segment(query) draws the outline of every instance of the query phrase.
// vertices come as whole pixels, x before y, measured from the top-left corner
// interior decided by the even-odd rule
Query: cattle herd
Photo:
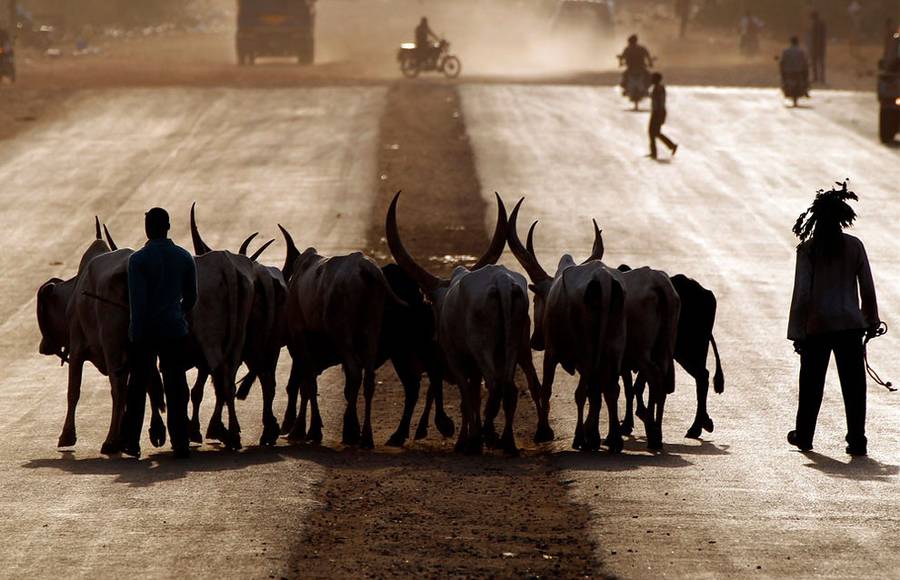
[[[479,454],[485,445],[514,456],[518,451],[513,429],[518,393],[516,369],[521,368],[538,416],[534,442],[546,442],[555,438],[548,416],[556,366],[579,378],[576,390],[577,420],[573,448],[621,452],[624,436],[633,432],[635,414],[644,422],[648,449],[662,449],[662,421],[666,396],[674,391],[676,361],[696,380],[697,414],[686,436],[695,438],[714,427],[706,409],[709,378],[706,363],[710,345],[715,356],[714,389],[721,394],[724,382],[713,332],[716,309],[715,295],[692,279],[647,268],[609,267],[603,263],[603,239],[595,221],[592,254],[580,264],[563,254],[553,275],[544,270],[534,249],[535,221],[523,246],[516,228],[521,199],[509,217],[498,194],[498,218],[489,248],[470,268],[458,266],[447,279],[434,276],[414,260],[401,241],[397,220],[398,192],[386,213],[386,240],[396,263],[381,267],[360,252],[326,258],[311,247],[300,253],[288,231],[279,225],[288,249],[283,268],[267,267],[256,261],[272,240],[248,257],[251,235],[236,253],[211,249],[202,239],[191,207],[191,230],[198,276],[199,301],[189,315],[191,337],[189,358],[198,375],[191,392],[191,440],[203,442],[198,414],[206,381],[212,377],[216,405],[204,436],[234,450],[242,447],[235,399],[244,399],[258,378],[263,394],[261,445],[274,445],[281,434],[293,441],[321,442],[323,425],[317,402],[317,378],[325,369],[340,364],[346,380],[342,444],[374,447],[371,413],[376,371],[389,359],[405,389],[402,419],[386,444],[401,447],[408,438],[423,374],[429,379],[426,400],[414,437],[426,437],[433,407],[435,427],[447,438],[457,429],[443,406],[443,381],[458,385],[460,396],[460,423],[456,450]],[[96,237],[82,257],[76,275],[68,280],[52,278],[37,292],[37,319],[41,334],[40,352],[68,364],[68,408],[58,446],[76,444],[75,413],[86,361],[110,379],[112,416],[102,454],[121,451],[120,433],[130,373],[127,265],[132,249],[118,249],[109,231],[96,220]],[[150,440],[157,447],[165,444],[165,398],[158,374],[148,387],[151,406]],[[279,356],[286,345],[291,359],[286,412],[280,425],[273,412]],[[507,244],[529,278],[497,263]],[[606,402],[609,428],[605,440],[599,436],[602,401]],[[544,351],[542,381],[532,361],[532,350]],[[618,404],[620,378],[625,388],[626,412],[620,423]],[[364,415],[361,426],[356,407],[361,385],[364,398]],[[502,435],[493,426],[502,404],[505,420]],[[529,288],[534,301],[534,330],[529,312]],[[237,380],[242,364],[248,373]],[[487,397],[482,406],[482,383]]]

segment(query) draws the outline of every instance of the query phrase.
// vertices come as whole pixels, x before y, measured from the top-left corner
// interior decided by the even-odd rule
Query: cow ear
[[[51,293],[57,284],[58,281],[55,279],[51,279],[51,280],[42,285],[39,289],[38,294],[38,298],[43,298],[50,293]]]

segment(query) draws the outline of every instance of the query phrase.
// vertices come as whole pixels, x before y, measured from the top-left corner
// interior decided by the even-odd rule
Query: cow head
[[[543,351],[545,347],[543,320],[545,304],[554,280],[541,266],[534,250],[533,239],[535,228],[538,222],[533,222],[529,229],[527,237],[526,246],[523,246],[517,234],[516,224],[519,210],[525,198],[521,198],[516,205],[510,217],[508,232],[508,242],[511,250],[532,281],[529,287],[534,294],[534,329],[531,340],[531,346],[534,350]],[[584,262],[602,259],[604,251],[601,231],[594,219],[595,238],[591,254]],[[557,275],[561,273],[561,268]]]
[[[41,334],[41,341],[39,347],[40,354],[48,356],[58,356],[62,363],[67,362],[69,342],[67,309],[75,288],[76,278],[65,281],[58,278],[51,278],[38,289],[37,296],[37,316],[38,324]]]
[[[440,303],[452,279],[439,278],[430,273],[417,263],[406,250],[399,236],[396,213],[400,192],[398,192],[391,202],[386,219],[386,235],[388,246],[398,266],[412,278],[436,307],[440,309]],[[465,271],[475,271],[489,264],[495,264],[499,259],[506,244],[507,215],[505,207],[499,195],[495,194],[498,206],[498,215],[497,222],[490,246],[483,256],[470,268]]]

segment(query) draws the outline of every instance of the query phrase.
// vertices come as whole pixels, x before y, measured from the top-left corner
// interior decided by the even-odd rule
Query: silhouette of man
[[[825,61],[827,41],[827,31],[825,22],[821,18],[818,12],[814,11],[811,15],[811,25],[809,35],[810,39],[809,44],[810,57],[812,66],[812,76],[814,82],[826,83],[825,66]]]
[[[5,28],[0,27],[0,49],[7,51],[11,51],[12,47],[12,43],[10,35]]]
[[[638,43],[638,37],[635,33],[628,37],[628,43],[620,56],[619,54],[620,64],[624,62],[626,69],[622,76],[621,83],[622,89],[627,89],[627,80],[630,74],[637,73],[642,73],[646,75],[649,69],[652,65],[652,59],[648,50]]]
[[[680,23],[679,34],[679,38],[685,38],[688,24],[690,19],[692,5],[691,0],[675,0],[675,11]]]
[[[419,62],[423,62],[428,59],[433,51],[432,41],[439,40],[438,36],[430,29],[427,18],[423,16],[415,30],[416,51]]]
[[[145,214],[145,226],[148,242],[130,257],[127,268],[130,312],[129,338],[132,345],[132,376],[129,384],[123,429],[125,454],[140,456],[140,433],[143,423],[147,384],[155,370],[158,357],[167,403],[167,421],[170,440],[176,457],[187,457],[189,453],[189,442],[187,409],[189,392],[185,375],[188,326],[186,315],[194,306],[197,300],[197,277],[195,263],[190,253],[175,244],[167,237],[170,226],[168,213],[163,208],[153,208]]]
[[[651,78],[652,87],[651,96],[651,115],[649,125],[650,151],[650,157],[657,160],[657,146],[656,141],[658,137],[671,151],[672,155],[676,153],[678,146],[665,135],[661,131],[662,127],[666,120],[667,115],[666,104],[666,91],[665,87],[662,83],[662,75],[659,73],[654,73]]]
[[[867,449],[865,430],[866,400],[866,382],[864,334],[874,336],[880,324],[874,284],[864,245],[859,239],[842,232],[855,221],[856,214],[846,201],[859,199],[844,182],[842,188],[819,193],[810,208],[799,217],[793,229],[801,241],[797,248],[795,277],[788,329],[788,334],[801,358],[799,381],[799,400],[795,429],[788,433],[788,442],[803,451],[812,450],[817,417],[822,402],[825,380],[830,357],[834,353],[842,391],[847,421],[846,452],[851,455],[866,455]]]
[[[782,80],[783,85],[793,78],[800,78],[805,86],[808,86],[809,72],[809,67],[806,52],[799,45],[799,39],[795,36],[790,38],[790,46],[783,51],[779,63]]]

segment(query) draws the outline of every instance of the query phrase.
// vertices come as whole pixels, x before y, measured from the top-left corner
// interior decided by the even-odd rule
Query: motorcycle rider
[[[652,65],[652,58],[648,50],[638,43],[638,37],[635,33],[628,37],[628,45],[619,56],[620,66],[624,63],[626,69],[622,75],[621,84],[623,91],[627,91],[628,84],[627,80],[631,74],[639,74],[643,75],[645,79],[649,77],[649,69]]]
[[[792,81],[799,81],[802,88],[802,95],[808,97],[809,77],[809,68],[808,59],[806,53],[802,47],[800,47],[798,37],[794,36],[790,40],[790,46],[783,51],[780,60],[780,69],[783,87],[787,86]]]
[[[419,63],[425,63],[434,51],[433,41],[440,41],[439,37],[430,29],[427,18],[423,16],[420,21],[419,25],[415,29],[415,34],[416,52]]]

